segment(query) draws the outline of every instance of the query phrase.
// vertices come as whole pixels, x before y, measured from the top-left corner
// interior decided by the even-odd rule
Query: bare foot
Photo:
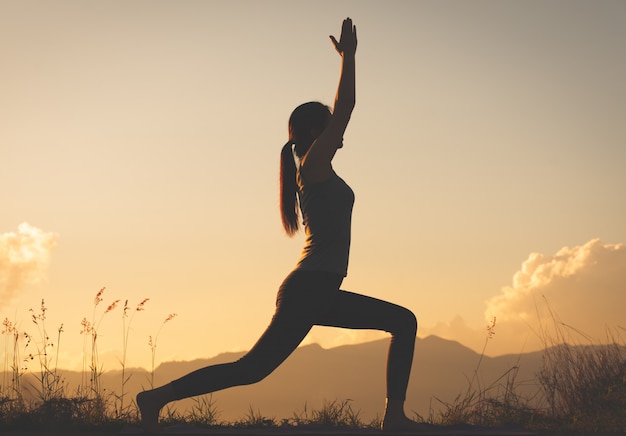
[[[152,398],[151,391],[144,391],[137,394],[136,400],[141,416],[141,423],[144,431],[152,433],[159,433],[158,419],[160,408],[156,401]]]
[[[385,416],[385,417],[380,428],[384,431],[391,431],[389,432],[401,431],[424,432],[432,430],[433,426],[431,424],[423,423],[419,423],[410,419],[405,416],[401,416],[391,417]]]

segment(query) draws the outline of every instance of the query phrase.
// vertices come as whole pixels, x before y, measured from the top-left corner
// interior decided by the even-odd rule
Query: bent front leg
[[[316,324],[327,326],[355,329],[369,329],[385,331],[391,333],[391,340],[388,353],[386,377],[387,383],[387,398],[393,400],[405,400],[413,359],[417,326],[416,316],[409,310],[401,306],[367,296],[346,291],[338,291],[327,313],[318,320]]]

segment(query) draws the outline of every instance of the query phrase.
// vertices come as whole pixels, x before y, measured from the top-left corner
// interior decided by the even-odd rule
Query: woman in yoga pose
[[[382,426],[383,430],[403,430],[418,429],[419,425],[405,416],[404,404],[413,356],[417,323],[412,312],[402,307],[377,299],[341,290],[340,286],[347,273],[350,240],[351,218],[354,195],[350,187],[334,172],[331,162],[337,150],[343,146],[343,136],[355,105],[355,54],[357,46],[357,35],[351,19],[343,20],[340,40],[330,37],[343,62],[333,110],[318,102],[305,103],[295,109],[289,118],[289,140],[281,150],[280,199],[282,221],[287,235],[292,236],[298,231],[300,211],[306,235],[305,247],[295,269],[286,277],[277,294],[275,314],[266,330],[249,352],[238,361],[201,368],[161,387],[139,393],[137,399],[143,427],[151,432],[157,430],[158,415],[162,407],[172,401],[260,381],[274,370],[294,351],[314,325],[330,326],[354,329],[376,329],[391,333],[387,364],[387,401]]]

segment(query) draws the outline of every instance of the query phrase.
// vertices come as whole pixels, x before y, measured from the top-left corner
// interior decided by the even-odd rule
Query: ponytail
[[[280,176],[280,205],[282,224],[287,235],[292,236],[299,231],[299,209],[296,178],[297,169],[294,154],[292,147],[295,143],[295,154],[302,159],[315,139],[314,131],[320,132],[324,130],[331,116],[331,112],[329,107],[319,102],[309,102],[299,105],[291,114],[289,120],[289,140],[283,147],[281,153]]]
[[[299,231],[299,219],[297,195],[296,173],[297,169],[294,159],[292,147],[293,142],[289,141],[283,147],[281,151],[280,174],[280,204],[281,216],[283,227],[288,236],[292,236]]]

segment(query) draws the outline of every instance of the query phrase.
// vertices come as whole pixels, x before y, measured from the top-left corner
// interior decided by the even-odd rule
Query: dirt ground
[[[305,428],[301,429],[293,428],[246,429],[234,428],[202,428],[184,425],[162,427],[162,434],[189,434],[213,436],[393,436],[406,435],[437,436],[533,436],[535,433],[513,428],[483,428],[468,426],[425,426],[422,432],[385,432],[373,429],[369,429]],[[137,427],[128,426],[116,431],[91,430],[61,430],[51,429],[29,430],[4,430],[0,432],[4,436],[54,436],[58,435],[79,436],[102,436],[144,434],[143,430]]]

